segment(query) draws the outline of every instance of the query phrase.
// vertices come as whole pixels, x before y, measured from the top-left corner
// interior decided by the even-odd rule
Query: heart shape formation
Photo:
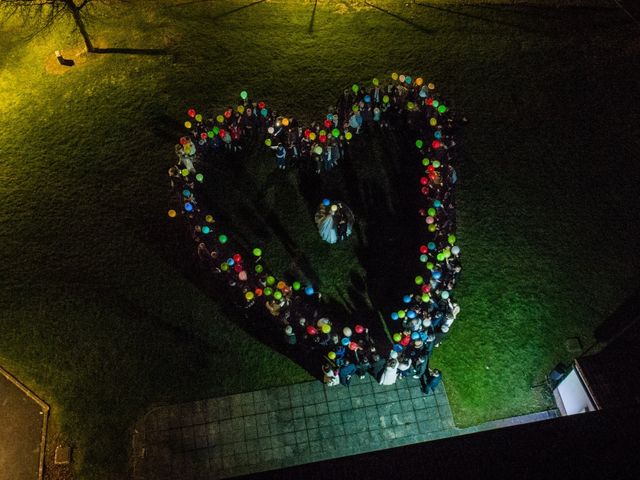
[[[460,309],[451,296],[460,270],[460,249],[456,244],[454,194],[457,177],[453,164],[456,158],[455,131],[460,125],[435,91],[435,86],[419,78],[393,73],[388,81],[373,80],[371,86],[362,88],[355,84],[344,92],[335,111],[329,112],[321,122],[304,128],[295,118],[279,115],[262,101],[253,102],[246,91],[241,92],[239,102],[215,117],[205,116],[190,108],[184,125],[188,132],[176,147],[178,163],[168,171],[177,204],[167,212],[173,219],[179,215],[187,221],[200,259],[212,271],[225,276],[234,301],[249,309],[264,308],[284,326],[286,342],[322,357],[324,377],[326,384],[348,383],[355,372],[362,374],[369,369],[384,383],[394,382],[398,374],[424,375],[433,349],[448,332]],[[422,241],[417,243],[418,259],[413,290],[403,295],[401,307],[389,314],[393,343],[387,355],[377,350],[366,326],[342,324],[323,315],[321,295],[311,283],[293,279],[279,278],[265,267],[262,249],[257,247],[246,253],[234,247],[228,237],[197,199],[205,178],[194,166],[217,155],[240,150],[248,143],[260,139],[266,148],[274,149],[278,168],[289,168],[288,158],[298,164],[309,161],[317,166],[316,173],[333,168],[351,142],[367,125],[378,125],[380,131],[403,129],[412,138],[422,174],[415,182],[423,200],[417,216],[425,224]]]

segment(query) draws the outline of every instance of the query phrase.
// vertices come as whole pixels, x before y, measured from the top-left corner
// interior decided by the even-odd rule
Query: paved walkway
[[[381,387],[368,378],[364,380],[354,379],[351,387],[326,387],[318,381],[229,396],[154,408],[136,426],[133,441],[133,478],[137,480],[157,480],[181,478],[185,480],[218,479],[421,442],[515,424],[546,419],[556,415],[552,411],[495,422],[467,429],[455,428],[444,385],[440,385],[435,393],[427,396],[421,393],[417,379],[398,380],[395,386]]]
[[[42,478],[42,466],[48,407],[15,378],[6,371],[0,367],[0,480],[36,480]]]

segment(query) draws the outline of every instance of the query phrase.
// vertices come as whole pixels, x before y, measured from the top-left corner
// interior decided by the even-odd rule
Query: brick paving
[[[180,478],[184,480],[212,480],[389,448],[526,422],[542,420],[555,416],[552,411],[493,422],[463,430],[455,427],[444,385],[440,384],[435,394],[425,395],[421,392],[418,381],[411,379],[398,380],[397,385],[381,387],[368,377],[364,381],[354,378],[351,387],[326,387],[318,381],[174,405],[157,407],[148,412],[137,424],[133,438],[132,477],[137,480],[159,480]]]

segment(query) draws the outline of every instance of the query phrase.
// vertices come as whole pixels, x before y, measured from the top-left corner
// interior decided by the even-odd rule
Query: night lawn
[[[0,35],[0,362],[52,405],[52,423],[77,449],[76,461],[82,478],[120,478],[126,466],[131,425],[152,403],[182,401],[309,380],[311,375],[246,332],[242,319],[194,266],[182,224],[165,216],[171,198],[166,174],[187,108],[218,112],[246,89],[280,110],[308,121],[320,118],[345,86],[398,70],[434,81],[450,105],[469,116],[458,190],[458,235],[465,265],[457,295],[463,309],[445,344],[435,352],[433,363],[443,371],[456,422],[460,426],[545,409],[552,405],[540,383],[557,362],[571,360],[564,340],[578,336],[585,348],[593,343],[592,331],[639,284],[638,231],[640,219],[638,107],[639,28],[619,9],[548,9],[505,6],[405,6],[405,2],[377,1],[378,9],[355,2],[316,2],[202,2],[151,9],[150,2],[134,2],[114,12],[102,7],[88,26],[100,47],[168,48],[172,55],[104,55],[77,58],[77,65],[62,75],[51,53],[80,45],[66,24],[24,46],[23,30],[6,23]],[[248,245],[260,238],[272,268],[315,277],[335,309],[393,304],[412,283],[415,252],[406,257],[416,227],[411,197],[417,189],[394,139],[371,139],[362,143],[354,161],[318,183],[275,171],[272,154],[256,148],[239,166],[209,165],[205,171],[210,197],[230,231]],[[340,195],[361,217],[360,229],[349,244],[330,247],[320,242],[311,219],[313,207],[325,195]]]

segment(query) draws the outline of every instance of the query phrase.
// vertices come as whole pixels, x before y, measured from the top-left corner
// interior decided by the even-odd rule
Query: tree
[[[88,52],[94,52],[95,50],[88,33],[83,18],[86,6],[93,0],[0,0],[0,12],[4,12],[8,16],[15,15],[19,15],[26,20],[34,20],[40,25],[34,35],[54,25],[58,20],[66,15],[70,15],[74,22],[84,41]]]

